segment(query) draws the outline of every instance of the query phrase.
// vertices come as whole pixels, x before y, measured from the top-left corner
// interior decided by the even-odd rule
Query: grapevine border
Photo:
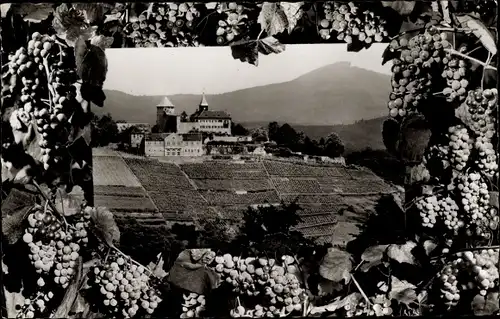
[[[2,61],[9,60],[7,54],[14,53],[12,47],[24,46],[33,31],[51,34],[50,42],[59,47],[60,63],[64,56],[63,51],[74,52],[78,101],[85,113],[90,113],[90,105],[103,106],[105,98],[102,88],[108,67],[103,51],[110,47],[164,47],[214,45],[218,44],[230,47],[233,58],[256,65],[260,54],[277,54],[285,50],[285,44],[311,42],[347,43],[347,51],[368,49],[373,41],[390,44],[383,57],[383,63],[398,57],[398,52],[414,33],[447,34],[452,47],[442,50],[472,67],[483,69],[480,79],[473,79],[481,91],[495,89],[498,58],[496,45],[497,31],[493,25],[496,18],[484,12],[476,12],[461,1],[398,2],[382,1],[355,4],[371,10],[377,16],[387,17],[388,21],[377,20],[379,32],[369,42],[353,38],[355,34],[337,30],[339,26],[328,29],[333,20],[327,21],[329,13],[320,13],[320,3],[306,3],[266,2],[257,4],[219,3],[195,4],[196,10],[189,11],[191,18],[187,18],[186,10],[177,5],[174,10],[182,11],[186,21],[177,24],[178,20],[166,22],[169,30],[144,38],[140,30],[154,27],[141,25],[153,15],[158,18],[157,3],[150,3],[141,9],[139,4],[126,3],[88,4],[2,4],[2,17],[8,23],[2,23]],[[56,206],[58,191],[46,196],[46,190],[36,182],[40,176],[33,170],[39,165],[28,156],[23,163],[15,163],[21,153],[13,146],[22,144],[29,155],[35,157],[25,135],[19,133],[6,148],[14,159],[3,156],[2,162],[12,163],[6,173],[13,182],[34,186],[45,202],[67,227],[68,222]],[[429,138],[424,145],[402,147],[387,140],[386,146],[408,165],[407,202],[404,209],[413,210],[413,203],[438,192],[423,185],[433,181],[421,176],[429,173],[420,165],[410,165],[426,160]],[[438,135],[440,116],[454,119],[455,115],[440,113],[436,116],[429,109],[394,108],[390,107],[399,129],[391,131],[384,123],[384,134],[397,135],[399,140],[414,141],[424,138],[426,132],[434,131],[432,136]],[[89,154],[77,154],[72,151],[80,145],[89,146],[87,119],[77,125],[70,123],[75,132],[68,140],[67,148],[71,162],[71,170],[56,177],[44,173],[42,180],[51,186],[72,185],[65,190],[70,192],[73,185],[85,186],[89,184],[74,179],[79,169],[73,169],[75,163],[89,162]],[[467,97],[446,88],[440,92],[433,92],[431,97],[424,93],[424,99],[435,107],[440,103],[451,104],[456,110],[456,115],[466,127],[473,126],[474,121],[463,106]],[[103,227],[96,237],[120,255],[126,256],[113,243],[116,238],[105,233],[111,229]],[[43,54],[43,70],[47,78],[49,94],[49,111],[53,109],[54,90],[47,60]],[[475,36],[478,47],[462,52],[455,44]],[[498,249],[498,245],[485,245],[461,248],[452,252]],[[18,102],[9,93],[2,89],[2,105]],[[21,30],[8,35],[9,23],[21,22]],[[367,303],[371,302],[352,274],[350,277]],[[438,259],[451,255],[450,248],[444,247],[443,254],[431,258]],[[498,182],[498,171],[489,182],[489,188]],[[420,133],[412,136],[406,130],[420,127]],[[388,256],[395,246],[389,244],[383,252]],[[414,242],[408,241],[397,249],[403,251]],[[491,107],[495,113],[498,97],[497,92]],[[216,36],[205,34],[210,28],[217,30]],[[101,221],[95,217],[91,220],[99,228]],[[414,196],[416,186],[424,196]],[[497,242],[498,238],[492,227],[491,237]],[[46,162],[45,172],[55,171]],[[17,121],[21,128],[23,120],[18,113]],[[4,120],[8,108],[1,107]],[[61,208],[65,207],[63,196],[61,195]],[[93,205],[91,194],[87,204]],[[424,120],[415,113],[424,113]],[[494,130],[498,131],[498,124],[494,123]],[[92,194],[91,186],[85,193]],[[68,158],[60,155],[63,162]],[[84,165],[78,167],[85,172]],[[498,202],[492,204],[498,209]],[[338,34],[335,39],[330,34]]]

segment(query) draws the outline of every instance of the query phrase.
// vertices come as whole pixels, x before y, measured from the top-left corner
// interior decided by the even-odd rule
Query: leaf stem
[[[354,283],[362,295],[363,297],[369,305],[372,305],[371,301],[368,298],[365,292],[364,292],[359,284],[353,275],[351,273],[351,277]]]
[[[459,56],[479,64],[483,66],[486,69],[497,71],[497,68],[494,67],[486,63],[474,58],[459,52],[454,49],[446,49],[445,51],[453,55]]]

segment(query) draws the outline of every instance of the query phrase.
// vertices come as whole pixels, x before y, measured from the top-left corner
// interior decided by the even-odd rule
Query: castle
[[[185,114],[177,115],[173,104],[166,96],[157,106],[157,117],[156,124],[158,129],[158,133],[173,133],[184,134],[192,132],[211,133],[218,135],[231,135],[231,118],[229,114],[223,111],[209,110],[207,101],[204,95],[203,95],[199,105],[198,110],[189,117]]]
[[[203,134],[210,134],[227,137],[231,137],[231,119],[230,115],[223,111],[215,111],[209,110],[207,100],[203,94],[197,111],[188,117],[185,113],[178,115],[172,102],[166,96],[157,106],[156,131],[153,133],[143,135],[139,132],[134,132],[131,136],[131,140],[135,146],[139,146],[144,138],[144,152],[146,156],[202,156],[205,152],[203,140]]]

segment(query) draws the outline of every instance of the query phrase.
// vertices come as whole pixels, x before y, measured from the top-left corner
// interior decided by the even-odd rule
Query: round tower
[[[158,128],[158,133],[172,132],[176,132],[177,126],[176,122],[175,107],[166,95],[161,102],[157,106],[157,117],[156,124]]]

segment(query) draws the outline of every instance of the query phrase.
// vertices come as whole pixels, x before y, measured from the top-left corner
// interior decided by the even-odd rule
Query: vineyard
[[[499,315],[499,299],[498,104],[497,76],[498,8],[497,0],[449,1],[368,1],[157,3],[1,3],[2,212],[2,317],[15,318],[279,317],[296,316],[424,316]],[[244,164],[216,162],[180,166],[128,157],[124,162],[101,150],[95,165],[92,158],[92,108],[105,106],[104,85],[108,68],[105,49],[138,47],[227,46],[233,58],[258,67],[260,55],[280,54],[288,43],[337,43],[351,53],[369,49],[374,42],[387,44],[380,63],[391,62],[391,92],[387,97],[387,116],[381,132],[387,150],[405,165],[404,196],[370,174],[350,173],[351,168],[338,165],[312,166],[274,161]],[[120,250],[120,231],[115,220],[125,214],[155,224],[158,216],[178,215],[204,207],[223,216],[226,204],[229,212],[263,200],[284,204],[243,211],[238,235],[223,225],[207,224],[207,229],[197,230],[211,247],[187,246],[167,268],[162,256],[145,266]],[[272,190],[244,192],[197,190],[193,180],[267,180],[273,188],[286,179],[316,179],[321,189],[335,193],[287,194]],[[308,190],[314,183],[281,183],[281,191]],[[308,239],[316,236],[337,246],[320,245]],[[145,196],[126,196],[139,187],[146,189]],[[94,193],[93,172],[101,173]]]

